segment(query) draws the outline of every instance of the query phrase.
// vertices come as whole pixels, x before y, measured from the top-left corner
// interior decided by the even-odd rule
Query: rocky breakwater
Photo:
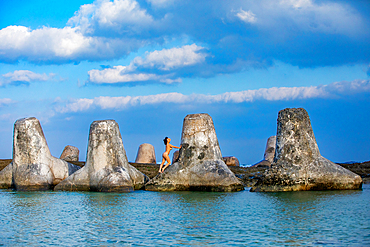
[[[360,189],[362,186],[362,180],[360,176],[322,157],[319,151],[311,125],[308,113],[303,108],[293,109],[287,108],[279,112],[278,117],[276,147],[276,151],[273,165],[264,174],[251,189],[251,191],[271,192],[278,191],[324,190]]]
[[[179,153],[179,160],[167,168],[164,173],[159,174],[146,184],[145,189],[153,191],[178,191],[182,190],[207,191],[239,191],[244,189],[244,187],[226,165],[223,160],[212,119],[208,114],[192,114],[185,117],[183,125],[181,144],[182,146]]]
[[[91,124],[90,129],[87,154],[87,158],[85,166],[71,176],[66,179],[56,186],[54,190],[75,191],[90,191],[113,192],[128,192],[142,188],[148,179],[145,175],[129,164],[126,155],[118,125],[114,120],[105,120],[101,121],[95,121]]]
[[[10,188],[14,187],[18,190],[49,190],[80,168],[63,160],[53,157],[50,152],[42,129],[39,121],[35,117],[18,119],[14,124],[13,147],[13,158],[11,163],[0,172],[0,188]]]
[[[148,163],[152,164],[156,164],[155,150],[153,145],[146,143],[140,145],[138,151],[135,163],[139,163],[148,164]]]

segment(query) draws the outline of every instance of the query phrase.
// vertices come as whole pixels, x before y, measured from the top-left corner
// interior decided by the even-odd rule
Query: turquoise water
[[[155,192],[139,191],[123,194],[114,193],[50,192],[19,192],[8,190],[0,190],[0,245],[9,246],[43,246],[47,245],[68,246],[154,246],[167,245],[182,246],[186,245],[197,246],[355,246],[370,246],[370,186],[365,184],[362,191],[291,192],[279,193],[252,193],[247,191],[230,193],[184,192]]]

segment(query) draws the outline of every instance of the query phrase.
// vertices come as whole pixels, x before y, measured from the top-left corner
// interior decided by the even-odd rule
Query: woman
[[[171,163],[171,161],[169,157],[169,154],[173,147],[174,148],[180,149],[181,148],[181,144],[180,147],[177,147],[170,144],[171,139],[167,137],[166,136],[164,140],[163,140],[166,147],[165,151],[162,156],[162,162],[159,169],[159,173],[163,173],[163,172]],[[166,166],[162,169],[163,166],[166,161],[168,161],[167,162]]]

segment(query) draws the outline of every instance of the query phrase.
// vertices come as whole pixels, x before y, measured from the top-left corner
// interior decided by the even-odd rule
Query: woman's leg
[[[168,155],[164,156],[165,160],[166,158],[167,163],[163,169],[162,172],[168,167],[171,163],[170,159]]]
[[[162,173],[162,168],[165,162],[165,158],[163,157],[162,156],[162,161],[160,165],[159,172],[160,173]]]

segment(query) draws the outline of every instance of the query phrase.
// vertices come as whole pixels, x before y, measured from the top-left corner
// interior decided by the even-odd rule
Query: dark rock
[[[71,176],[66,179],[56,186],[54,190],[77,191],[91,191],[114,192],[127,192],[132,191],[135,189],[141,189],[144,185],[148,178],[128,163],[121,136],[118,125],[114,120],[105,120],[103,121],[96,121],[91,124],[90,129],[87,157],[85,166]]]
[[[178,161],[179,157],[179,150],[177,150],[173,153],[172,164],[173,164]]]
[[[139,163],[128,163],[144,174],[150,179],[158,175],[158,171],[160,166],[159,164]]]
[[[0,159],[0,171],[2,170],[12,162],[12,159]]]
[[[258,167],[269,168],[271,167],[271,163],[270,162],[266,160],[263,160],[253,165],[252,167]]]
[[[224,157],[222,158],[226,165],[231,166],[240,166],[239,161],[236,157],[232,156],[226,156],[228,157]]]
[[[311,190],[326,190],[349,189],[359,189],[363,186],[361,177],[342,167],[322,157],[319,151],[307,112],[303,108],[295,109],[291,109],[287,108],[279,112],[278,119],[276,147],[275,159],[271,169],[267,170],[257,183],[252,187],[251,191],[288,191]]]
[[[348,163],[339,163],[339,165],[361,176],[363,183],[367,184],[370,183],[370,161],[364,161],[366,162],[356,163],[352,163],[354,162]]]
[[[230,166],[229,168],[235,175],[243,184],[246,187],[252,187],[259,179],[263,174],[267,168],[265,167],[244,167]]]
[[[230,170],[223,161],[212,119],[208,114],[193,114],[185,117],[183,125],[182,138],[181,140],[182,146],[179,153],[179,160],[171,166],[165,170],[165,172],[155,177],[146,184],[145,189],[155,191],[195,190],[200,191],[239,191],[245,188]]]
[[[60,157],[60,159],[70,162],[70,161],[74,162],[79,161],[79,149],[76,147],[69,145],[67,145],[64,149]]]

